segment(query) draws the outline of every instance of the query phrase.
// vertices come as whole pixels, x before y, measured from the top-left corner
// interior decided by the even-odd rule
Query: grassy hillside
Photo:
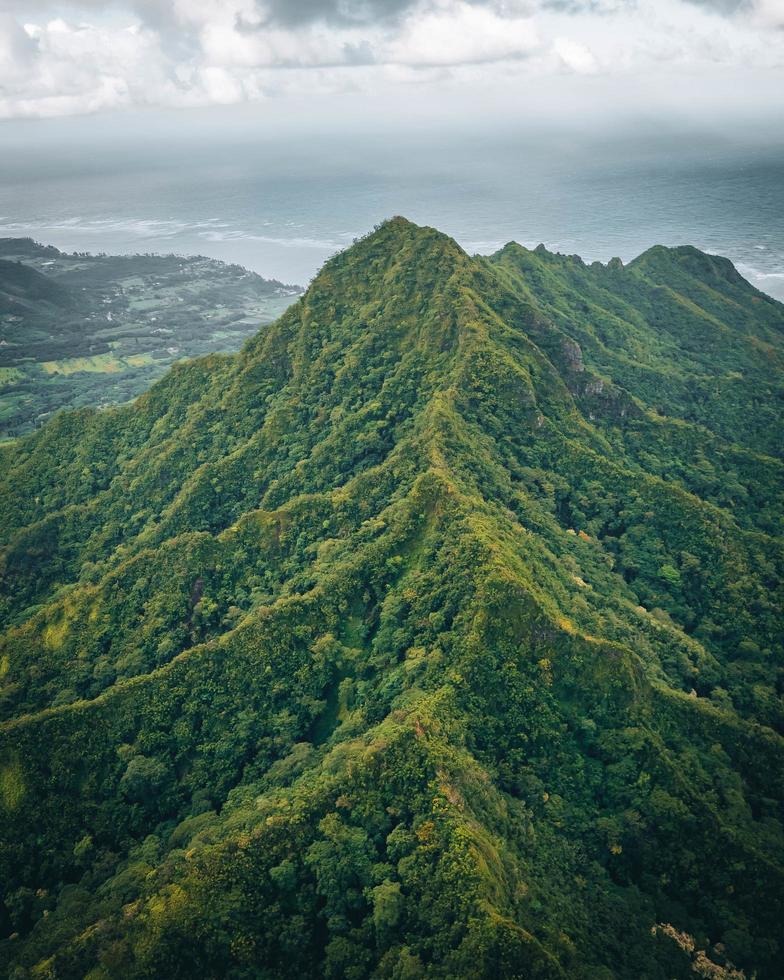
[[[0,438],[12,438],[38,427],[58,409],[101,406],[130,400],[145,390],[177,360],[215,351],[234,351],[264,323],[273,321],[302,291],[211,259],[153,255],[113,256],[63,253],[50,246],[41,246],[29,239],[0,239]]]
[[[688,249],[653,249],[628,266],[601,266],[512,245],[486,260],[469,257],[448,237],[396,217],[328,263],[302,298],[236,354],[179,363],[132,406],[62,415],[2,453],[2,599],[0,764],[2,947],[9,977],[478,977],[658,980],[695,976],[777,978],[784,972],[780,933],[784,892],[782,659],[781,392],[784,308],[747,285],[726,262]]]

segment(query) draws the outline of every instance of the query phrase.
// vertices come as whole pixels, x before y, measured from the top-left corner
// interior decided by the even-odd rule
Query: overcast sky
[[[696,111],[772,112],[782,108],[784,85],[784,0],[115,0],[0,0],[0,119],[42,118],[152,107],[170,108],[242,104],[279,105],[305,100],[320,113],[339,115],[358,96],[377,108],[449,104],[480,115],[489,95],[501,105],[551,112],[553,105],[578,113],[586,94],[605,104],[696,107]]]

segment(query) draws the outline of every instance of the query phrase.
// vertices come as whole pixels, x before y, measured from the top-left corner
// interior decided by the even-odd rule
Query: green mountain
[[[64,253],[51,246],[40,245],[27,238],[0,239],[0,439],[14,438],[33,430],[59,409],[104,406],[128,401],[142,393],[178,359],[219,351],[235,351],[264,323],[272,322],[301,294],[301,289],[263,278],[240,267],[201,257],[166,255],[114,256]]]
[[[76,297],[71,290],[20,261],[11,261],[0,257],[0,315],[7,317],[39,316],[43,319],[47,314],[53,317],[65,310],[70,311],[76,304]]]
[[[727,261],[687,248],[654,248],[624,268],[509,245],[491,258],[472,258],[439,232],[395,218],[327,263],[301,299],[235,354],[180,363],[131,406],[59,415],[39,431],[2,450],[2,599],[0,767],[2,930],[0,957],[12,978],[547,978],[656,980],[784,976],[783,706],[781,417],[784,308],[747,284]]]

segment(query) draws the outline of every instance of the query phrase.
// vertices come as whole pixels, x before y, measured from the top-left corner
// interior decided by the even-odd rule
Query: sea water
[[[499,131],[452,134],[359,133],[314,137],[292,131],[278,136],[255,133],[168,139],[46,139],[32,126],[23,132],[0,129],[0,141],[10,132],[0,155],[0,236],[28,236],[68,251],[198,253],[241,264],[282,282],[306,284],[327,258],[388,216],[399,214],[449,233],[469,252],[489,253],[512,239],[530,247],[542,242],[552,250],[605,261],[616,255],[626,262],[653,244],[689,244],[728,257],[757,288],[784,300],[784,143],[744,137],[614,132],[609,135]]]

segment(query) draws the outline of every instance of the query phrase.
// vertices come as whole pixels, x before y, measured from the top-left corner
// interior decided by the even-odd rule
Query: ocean
[[[32,126],[0,146],[0,236],[28,236],[68,251],[198,253],[237,263],[284,282],[306,284],[328,257],[387,217],[398,214],[449,233],[469,252],[490,253],[510,240],[603,261],[616,255],[626,262],[653,244],[689,244],[728,257],[756,287],[784,300],[784,143],[716,134],[614,132],[602,135],[547,132],[385,133],[309,136],[292,128],[286,136],[265,137],[257,133],[167,139],[159,133],[147,142],[134,134],[64,140],[43,138]]]

